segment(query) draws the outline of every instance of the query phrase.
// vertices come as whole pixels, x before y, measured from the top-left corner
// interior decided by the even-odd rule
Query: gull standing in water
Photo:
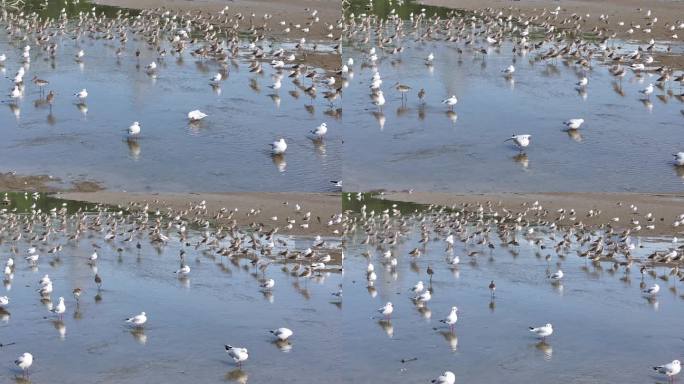
[[[449,97],[443,100],[442,99],[442,104],[444,104],[448,105],[450,110],[453,110],[453,106],[457,104],[458,100],[456,96],[454,95],[453,95]]]
[[[517,147],[521,149],[521,150],[529,146],[530,142],[531,135],[529,134],[516,135],[514,134],[508,139],[504,141],[513,141]]]
[[[660,290],[660,286],[656,283],[652,286],[647,288],[642,291],[644,294],[651,295],[656,295]]]
[[[277,155],[284,154],[287,149],[287,144],[284,139],[285,138],[280,138],[279,140],[274,142],[271,144],[272,150],[272,154]]]
[[[562,123],[569,129],[579,129],[584,122],[584,119],[580,118],[574,118],[568,120]]]
[[[641,93],[645,96],[650,99],[650,95],[654,92],[654,88],[653,84],[649,84],[647,87],[639,91]]]
[[[545,341],[545,338],[553,334],[553,329],[552,324],[548,323],[543,326],[537,327],[529,327],[529,331],[536,334],[537,336],[541,337],[542,341]]]
[[[125,322],[131,324],[135,327],[139,328],[144,326],[144,325],[147,321],[147,317],[145,312],[141,312],[141,313],[132,317],[126,319]]]
[[[681,369],[681,364],[679,360],[674,360],[667,364],[662,365],[653,367],[653,369],[659,373],[666,375],[670,381],[674,382],[674,376],[680,373]]]
[[[452,331],[458,319],[457,313],[458,309],[455,305],[451,309],[450,313],[448,315],[445,319],[440,320],[440,322],[447,324]]]
[[[327,132],[328,128],[327,127],[327,123],[324,122],[309,132],[318,138],[323,138]]]
[[[563,271],[559,269],[558,271],[548,276],[549,279],[556,281],[558,281],[562,279],[564,275]]]
[[[249,356],[248,354],[248,350],[245,348],[234,347],[229,345],[225,345],[225,349],[228,354],[238,366],[241,366],[242,362],[247,360]]]
[[[62,317],[66,310],[65,302],[63,297],[59,297],[59,299],[58,304],[50,311],[58,315],[60,320],[62,320]]]
[[[393,313],[393,305],[391,302],[387,302],[384,306],[378,309],[377,311],[387,318],[390,318],[392,313]]]
[[[293,335],[293,331],[287,328],[282,327],[284,328],[280,328],[273,330],[270,331],[275,337],[282,341],[286,340]]]
[[[431,380],[431,383],[440,384],[454,384],[455,382],[455,375],[453,372],[449,371],[445,371],[444,373],[435,379]]]
[[[199,110],[192,110],[194,111],[190,111],[187,115],[188,119],[193,122],[202,120],[203,119],[208,115],[204,113]]]
[[[82,103],[88,96],[88,92],[85,88],[80,91],[74,94],[74,96],[76,96]]]
[[[132,125],[129,126],[128,131],[129,136],[135,136],[139,135],[141,131],[141,127],[138,121],[134,121]]]
[[[22,373],[24,377],[28,378],[29,376],[29,369],[32,365],[33,361],[33,356],[31,353],[25,352],[14,361],[15,365],[17,365],[23,371]]]

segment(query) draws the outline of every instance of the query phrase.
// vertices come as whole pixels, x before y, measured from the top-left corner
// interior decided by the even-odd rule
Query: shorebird
[[[180,275],[186,275],[190,273],[191,269],[187,264],[182,264],[180,268],[174,272],[175,274]]]
[[[319,138],[322,138],[326,134],[328,129],[327,127],[327,123],[324,122],[309,132],[313,135]]]
[[[407,85],[401,84],[397,82],[395,85],[395,89],[399,92],[400,92],[402,98],[402,102],[407,98],[406,93],[410,91],[411,89],[411,87]]]
[[[653,84],[649,84],[648,86],[643,89],[639,90],[639,92],[643,94],[645,96],[650,99],[650,95],[654,92],[654,88]]]
[[[489,285],[489,289],[491,294],[491,298],[494,298],[495,294],[496,286],[494,282],[494,280],[493,279]]]
[[[270,278],[260,284],[260,288],[264,289],[265,290],[270,290],[274,288],[275,284],[275,280]]]
[[[19,367],[22,371],[23,377],[29,378],[29,368],[32,366],[33,362],[33,355],[30,353],[26,352],[21,355],[14,361],[15,365]]]
[[[125,319],[125,322],[132,325],[137,328],[140,328],[144,326],[148,319],[145,312],[141,312],[141,313],[132,317]]]
[[[77,97],[82,103],[88,96],[88,92],[85,88],[73,95]]]
[[[282,327],[284,328],[280,328],[273,330],[269,331],[279,340],[284,341],[286,340],[293,335],[293,331],[287,328]]]
[[[203,119],[208,116],[207,115],[199,110],[195,110],[188,112],[187,117],[190,121],[198,121]]]
[[[423,303],[431,300],[431,293],[429,289],[413,297],[413,300],[420,303]]]
[[[287,149],[287,144],[284,139],[285,138],[280,138],[279,140],[275,141],[271,144],[271,150],[272,154],[277,155],[284,154]]]
[[[0,308],[7,306],[9,303],[10,302],[8,297],[6,296],[1,296],[0,299]]]
[[[449,97],[443,100],[442,99],[442,104],[446,104],[448,106],[450,110],[453,110],[453,106],[457,104],[458,100],[456,96],[454,95],[453,95]]]
[[[41,79],[36,76],[34,76],[32,80],[33,83],[37,86],[38,86],[41,94],[42,95],[45,85],[46,87],[49,83],[49,81],[42,79]]]
[[[373,104],[377,106],[378,107],[381,112],[383,107],[386,101],[384,95],[384,93],[380,90],[375,94],[374,94],[372,98],[373,100]]]
[[[645,294],[650,295],[655,295],[660,291],[660,287],[656,282],[654,285],[643,290],[641,291]]]
[[[225,349],[228,354],[238,366],[241,366],[242,362],[246,361],[249,357],[248,350],[245,348],[234,347],[229,345],[225,345]]]
[[[141,126],[139,122],[138,121],[134,121],[129,127],[127,131],[129,136],[136,136],[140,134],[141,130]]]
[[[454,384],[455,382],[455,375],[453,372],[449,371],[445,371],[445,372],[435,379],[431,380],[431,383],[438,384]]]
[[[553,329],[552,324],[548,323],[543,326],[535,327],[529,327],[529,331],[536,334],[537,336],[541,337],[542,341],[545,341],[546,337],[547,337],[553,334]]]
[[[575,84],[579,87],[586,87],[588,84],[588,78],[585,76],[584,76]]]
[[[425,103],[424,99],[426,94],[426,90],[425,92],[424,88],[421,88],[418,93],[418,96],[417,94],[420,103],[423,104]]]
[[[83,291],[81,290],[83,289],[76,287],[78,288],[73,289],[72,293],[75,300],[76,300],[77,304],[79,303],[80,297]]]
[[[63,315],[66,310],[65,302],[63,297],[59,297],[58,304],[50,311],[58,315],[59,319],[61,320]]]
[[[579,129],[584,122],[584,118],[574,118],[563,122],[564,125],[570,129]]]
[[[530,142],[531,136],[530,134],[524,134],[518,135],[514,134],[508,139],[504,141],[513,141],[518,148],[522,150],[523,149],[529,146]]]
[[[423,281],[419,281],[409,290],[414,293],[419,293],[423,291],[424,289],[424,285]]]
[[[667,376],[669,381],[674,382],[674,376],[680,373],[681,369],[681,364],[679,360],[673,360],[672,362],[662,365],[653,367],[653,371],[654,370],[659,373]]]
[[[501,71],[507,76],[511,76],[515,71],[516,70],[514,65],[510,65]]]
[[[559,269],[558,271],[548,276],[549,279],[557,281],[562,279],[564,275],[563,271]]]
[[[684,152],[680,152],[673,154],[673,155],[675,159],[675,164],[679,166],[684,166]]]
[[[377,311],[387,318],[390,318],[393,311],[394,310],[393,305],[391,302],[387,302],[384,306],[380,307]]]
[[[456,323],[458,319],[457,313],[458,309],[456,306],[453,306],[450,312],[445,319],[440,320],[440,322],[447,324],[452,331]]]

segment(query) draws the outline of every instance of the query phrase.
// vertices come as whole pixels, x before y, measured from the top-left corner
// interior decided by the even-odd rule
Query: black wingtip
[[[529,329],[529,330],[533,330],[535,328],[530,326]]]
[[[232,346],[228,345],[226,345],[224,346],[226,351],[231,350],[232,348]]]

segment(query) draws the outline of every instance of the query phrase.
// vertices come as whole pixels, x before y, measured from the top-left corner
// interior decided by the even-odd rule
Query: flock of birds
[[[378,109],[374,114],[382,129],[385,121],[382,109],[388,101],[380,69],[380,64],[389,60],[392,69],[402,68],[407,50],[422,49],[431,42],[449,49],[444,55],[450,55],[453,49],[461,56],[470,55],[485,61],[488,55],[503,54],[505,49],[510,49],[512,63],[501,70],[502,76],[510,82],[514,81],[517,60],[530,56],[529,64],[563,62],[575,70],[579,78],[574,87],[586,99],[591,75],[597,66],[604,66],[615,79],[616,92],[624,96],[621,79],[629,73],[641,79],[653,76],[657,79],[639,91],[640,99],[644,104],[652,106],[650,97],[660,89],[659,97],[663,102],[672,97],[684,102],[684,71],[658,64],[656,43],[653,39],[629,52],[616,48],[615,33],[609,33],[607,27],[588,30],[584,24],[590,15],[562,15],[560,6],[554,10],[516,14],[512,8],[504,9],[489,8],[468,12],[448,12],[446,16],[428,15],[425,8],[410,14],[407,19],[403,19],[393,2],[389,2],[389,14],[385,17],[373,14],[373,2],[369,0],[366,13],[355,14],[349,10],[346,20],[345,41],[362,53],[346,59],[341,71],[346,81],[352,79],[355,69],[368,70],[372,73],[368,82],[361,80],[357,84],[369,86],[371,103]],[[580,116],[572,116],[560,121],[570,135],[577,135],[586,120]],[[517,133],[506,139],[522,151],[530,145],[532,134]],[[455,94],[440,100],[447,108],[447,116],[455,122],[458,117],[454,109],[460,100]],[[410,84],[396,82],[391,86],[400,96],[403,109],[413,88]],[[647,21],[648,29],[660,27],[656,15],[649,10],[637,10]],[[428,102],[426,89],[421,87],[417,94],[420,115],[424,116],[425,106]],[[431,52],[422,60],[431,74],[440,53]],[[676,37],[676,33],[684,28],[684,20],[673,24],[662,25]],[[678,152],[675,156],[675,164],[682,165],[684,152]],[[608,26],[609,16],[600,15],[599,20]],[[624,22],[617,22],[615,28],[627,28]],[[399,77],[398,73],[383,74],[393,79]]]
[[[219,92],[221,85],[229,81],[231,66],[246,66],[251,75],[250,88],[260,90],[259,79],[267,73],[273,80],[271,97],[279,107],[280,101],[279,91],[285,78],[291,80],[293,87],[287,92],[296,100],[304,93],[312,103],[305,107],[313,114],[313,100],[321,92],[333,113],[325,113],[339,119],[334,104],[340,95],[333,69],[321,69],[308,64],[323,56],[337,54],[341,48],[335,36],[342,28],[341,21],[321,20],[317,10],[306,8],[302,17],[307,21],[299,23],[284,20],[276,22],[271,14],[257,15],[232,12],[228,6],[214,12],[184,11],[172,11],[164,9],[148,9],[135,14],[121,10],[111,17],[94,7],[74,15],[66,8],[80,5],[78,0],[70,0],[57,17],[43,16],[39,13],[6,10],[1,21],[12,51],[0,53],[0,70],[12,73],[10,67],[18,66],[13,75],[8,76],[12,84],[6,102],[18,118],[22,100],[29,91],[41,95],[35,103],[36,107],[49,106],[51,119],[53,106],[64,90],[51,88],[51,78],[39,78],[38,73],[32,73],[31,62],[45,60],[54,67],[56,62],[75,62],[81,70],[89,61],[100,59],[101,51],[88,52],[87,42],[102,41],[113,52],[116,62],[128,61],[135,64],[137,68],[143,67],[146,74],[155,79],[164,69],[163,64],[170,56],[180,60],[188,54],[199,62],[215,65],[219,71],[206,82],[214,91]],[[123,129],[130,147],[144,132],[144,124],[153,124],[142,117]],[[88,112],[88,101],[93,95],[86,87],[73,93],[73,102],[83,114]],[[327,133],[327,124],[302,130],[301,134],[318,144],[322,143]],[[199,109],[187,112],[187,121],[193,126],[210,117]],[[272,155],[283,156],[287,148],[286,140],[281,137],[272,145]],[[155,56],[147,65],[139,62],[150,56]],[[330,41],[326,45],[319,41]]]
[[[330,255],[338,252],[336,243],[311,235],[314,240],[298,239],[296,244],[286,237],[277,235],[280,229],[286,230],[296,225],[306,229],[311,218],[311,211],[304,212],[300,204],[293,204],[293,214],[285,220],[285,226],[274,217],[273,224],[254,223],[248,226],[240,226],[237,221],[238,215],[245,214],[249,217],[260,215],[261,211],[255,208],[243,213],[225,208],[214,211],[208,210],[206,202],[192,203],[185,209],[180,210],[169,207],[154,209],[148,204],[132,203],[116,211],[97,205],[90,211],[79,210],[71,213],[65,203],[43,211],[36,205],[41,194],[35,193],[12,198],[6,194],[2,201],[7,206],[20,199],[32,203],[28,213],[0,207],[0,244],[5,244],[9,251],[4,262],[3,282],[6,292],[10,292],[18,263],[26,263],[30,271],[36,272],[46,262],[58,266],[62,258],[78,258],[63,248],[84,241],[92,242],[93,251],[86,259],[73,261],[85,263],[92,269],[94,286],[90,287],[71,287],[74,302],[67,302],[62,295],[54,305],[50,296],[56,291],[64,291],[66,282],[52,279],[47,273],[37,282],[36,295],[52,316],[56,316],[60,337],[64,337],[66,329],[62,322],[63,315],[73,306],[79,311],[82,293],[86,290],[96,290],[99,296],[107,273],[100,250],[104,245],[113,248],[120,257],[132,248],[141,256],[145,242],[158,249],[163,249],[169,244],[180,244],[179,267],[175,272],[178,278],[186,280],[191,271],[186,252],[207,252],[246,269],[252,269],[260,284],[255,288],[271,299],[275,288],[275,279],[268,277],[269,270],[277,268],[299,280],[317,279],[321,281],[327,273],[341,270],[341,262]],[[123,325],[142,331],[148,323],[149,314],[143,311],[124,319]],[[231,360],[241,366],[249,357],[248,348],[226,345],[225,350]],[[32,352],[25,352],[14,361],[26,379],[34,362]],[[5,295],[0,298],[0,313],[5,323],[9,318],[9,309],[23,305]],[[285,343],[295,334],[290,328],[280,327],[269,331],[278,343]],[[326,226],[334,227],[342,223],[342,214],[337,214],[328,218]],[[341,299],[341,289],[332,293],[332,304]],[[16,343],[2,343],[0,347],[7,347]],[[194,234],[190,228],[202,229]],[[304,250],[300,248],[302,244],[309,244]],[[50,359],[44,353],[41,359]]]
[[[410,262],[412,271],[423,274],[417,262],[428,253],[427,244],[442,244],[445,255],[443,265],[434,264],[434,260],[429,261],[424,273],[429,282],[419,281],[409,289],[411,300],[421,313],[428,312],[425,304],[434,299],[433,277],[438,269],[457,270],[464,257],[475,263],[478,258],[490,254],[497,247],[517,248],[523,240],[537,248],[549,264],[556,258],[557,270],[546,274],[546,278],[554,287],[561,287],[565,275],[561,267],[566,258],[574,254],[597,266],[609,264],[614,272],[624,271],[623,279],[629,281],[632,268],[638,268],[641,274],[640,293],[648,302],[656,303],[661,287],[657,282],[648,286],[644,277],[649,276],[667,281],[672,277],[684,282],[684,248],[674,236],[668,248],[652,252],[644,257],[635,255],[642,246],[635,238],[644,226],[654,227],[659,220],[651,213],[640,212],[637,206],[618,203],[625,211],[629,219],[627,223],[618,216],[609,218],[599,210],[593,209],[583,215],[603,224],[582,224],[582,213],[571,209],[549,210],[537,202],[524,204],[517,210],[504,207],[501,202],[465,203],[448,207],[433,205],[410,212],[403,212],[395,203],[376,210],[368,208],[365,195],[356,193],[345,193],[343,198],[356,201],[359,208],[347,213],[344,225],[345,247],[349,249],[350,244],[360,245],[359,254],[367,264],[365,279],[371,297],[375,296],[377,280],[376,265],[381,264],[395,280],[399,277],[398,263]],[[541,339],[542,344],[555,333],[552,323],[529,326],[528,331]],[[391,317],[396,307],[391,301],[376,310],[384,318],[384,330],[391,336]],[[448,313],[439,321],[448,326],[451,336],[458,321],[459,307],[454,304]],[[679,360],[667,364],[656,366],[655,370],[672,378],[680,372]],[[400,251],[401,244],[419,238],[419,245],[405,254]],[[453,384],[455,376],[450,370],[432,382]],[[491,280],[487,287],[494,303],[497,287],[495,281]],[[684,212],[670,224],[674,229],[684,225]]]

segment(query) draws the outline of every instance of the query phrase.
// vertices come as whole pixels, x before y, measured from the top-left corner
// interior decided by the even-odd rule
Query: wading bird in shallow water
[[[444,373],[435,379],[431,380],[431,383],[438,384],[454,384],[455,382],[455,375],[453,372],[449,371],[445,371]]]
[[[543,326],[537,327],[529,327],[529,331],[536,334],[537,336],[541,337],[542,341],[545,341],[546,337],[547,337],[553,334],[554,330],[553,329],[552,324],[548,323]]]
[[[238,366],[241,366],[243,362],[247,360],[249,356],[248,352],[249,351],[245,348],[234,347],[229,345],[225,345],[225,349],[228,354]]]
[[[514,134],[508,139],[504,141],[513,141],[516,146],[521,150],[529,146],[531,137],[532,136],[528,134],[524,134],[518,135]]]
[[[667,376],[669,381],[673,383],[674,381],[674,376],[680,373],[681,369],[681,364],[679,360],[674,360],[667,364],[662,365],[653,367],[656,372],[663,374]]]
[[[28,378],[29,376],[29,368],[32,366],[33,362],[33,356],[31,353],[25,352],[14,361],[15,365],[17,365],[21,370],[22,368],[22,373],[23,377]]]

